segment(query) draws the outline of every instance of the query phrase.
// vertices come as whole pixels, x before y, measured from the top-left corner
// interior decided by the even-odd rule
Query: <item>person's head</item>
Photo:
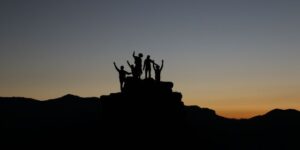
[[[120,70],[124,70],[124,66],[119,67],[122,69]]]
[[[155,65],[155,67],[157,70],[161,67],[159,65]]]
[[[139,53],[139,57],[143,57],[143,54],[141,53]]]
[[[150,55],[147,55],[147,59],[150,59]]]

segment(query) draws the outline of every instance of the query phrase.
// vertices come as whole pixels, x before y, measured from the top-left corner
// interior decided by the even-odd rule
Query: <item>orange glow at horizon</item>
[[[68,94],[72,94],[84,97],[98,97],[119,91],[118,74],[113,65],[114,60],[118,66],[124,65],[126,71],[130,70],[126,61],[134,62],[132,55],[133,51],[144,54],[143,60],[148,54],[156,62],[165,61],[162,73],[162,81],[169,81],[174,83],[174,91],[182,92],[184,105],[196,105],[213,109],[221,116],[237,118],[247,118],[263,114],[275,108],[284,109],[300,109],[300,32],[299,28],[300,22],[300,1],[223,1],[129,1],[72,1],[72,5],[67,1],[20,1],[1,1],[0,10],[0,51],[0,97],[18,96],[44,100],[56,98]]]

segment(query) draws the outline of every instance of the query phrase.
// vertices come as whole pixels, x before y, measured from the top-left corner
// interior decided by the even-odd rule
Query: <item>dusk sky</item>
[[[198,105],[216,110],[217,114],[228,117],[241,118],[246,118],[265,113],[274,108],[289,108],[300,109],[300,0],[166,0],[77,0],[53,0],[49,1],[37,0],[1,0],[0,5],[0,96],[5,97],[17,96],[28,97],[45,100],[62,96],[68,93],[84,97],[97,97],[119,91],[118,74],[112,65],[115,60],[118,66],[124,65],[129,72],[126,59],[133,63],[132,52],[141,53],[149,55],[157,61],[165,60],[165,67],[162,72],[162,80],[174,82],[174,90],[183,93],[183,100],[186,105]]]

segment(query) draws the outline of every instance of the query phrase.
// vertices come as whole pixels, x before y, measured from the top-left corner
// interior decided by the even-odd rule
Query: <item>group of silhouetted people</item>
[[[141,79],[141,76],[143,72],[144,69],[145,73],[145,79],[147,79],[151,78],[151,67],[153,67],[155,75],[155,79],[156,81],[160,81],[161,79],[161,72],[163,68],[164,62],[164,60],[162,60],[162,63],[160,67],[155,61],[150,58],[150,55],[148,55],[146,59],[144,61],[144,65],[142,68],[142,60],[143,54],[141,53],[140,52],[138,56],[135,55],[135,51],[134,53],[133,51],[134,65],[129,63],[131,62],[127,61],[127,63],[132,71],[130,72],[128,72],[124,70],[124,66],[121,66],[120,69],[119,69],[114,61],[114,65],[119,74],[120,85],[121,91],[122,91],[125,81],[128,75],[132,74],[132,77],[135,79]]]

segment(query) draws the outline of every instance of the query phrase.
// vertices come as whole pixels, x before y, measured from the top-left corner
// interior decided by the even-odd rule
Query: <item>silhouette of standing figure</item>
[[[133,55],[135,62],[135,66],[137,73],[137,77],[139,80],[142,74],[142,60],[143,54],[141,53],[140,52],[138,56],[135,56],[135,52],[134,50]]]
[[[129,61],[127,61],[127,63],[131,69],[132,75],[134,79],[138,79],[138,75],[139,73],[137,69],[137,67],[135,67],[132,63],[131,65]]]
[[[115,69],[118,71],[119,75],[120,86],[120,90],[123,91],[123,89],[124,83],[126,79],[126,75],[130,74],[132,74],[124,70],[124,66],[121,66],[120,69],[117,67],[115,61],[114,63]]]
[[[164,62],[164,60],[162,60],[162,63],[160,67],[158,64],[154,63],[153,62],[153,66],[155,74],[155,80],[159,82],[161,81],[161,72],[163,68]]]
[[[151,63],[155,62],[154,61],[150,59],[150,55],[147,55],[147,57],[144,62],[144,65],[143,70],[145,70],[145,79],[150,78],[151,78]]]

